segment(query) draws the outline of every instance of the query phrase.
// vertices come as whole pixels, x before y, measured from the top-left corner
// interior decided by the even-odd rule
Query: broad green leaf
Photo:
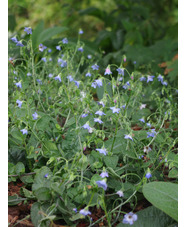
[[[104,156],[104,158],[103,158],[105,163],[107,167],[112,167],[110,168],[115,169],[117,165],[119,157],[118,159],[118,156],[114,156],[116,155],[112,156]]]
[[[177,225],[174,220],[167,215],[165,213],[153,206],[151,206],[149,207],[144,209],[136,213],[138,217],[137,221],[134,222],[133,227],[168,227],[172,225],[174,222],[174,227],[178,226]],[[118,227],[128,227],[132,225],[126,224],[121,223],[116,226]]]
[[[22,202],[23,200],[24,202],[24,199],[20,197],[16,194],[13,196],[8,196],[8,204],[9,206],[13,206],[18,204]]]
[[[153,205],[161,210],[170,216],[177,221],[178,221],[178,185],[173,183],[167,182],[150,182],[152,183],[145,184],[143,188],[143,193],[146,199],[153,204]]]
[[[97,95],[99,100],[101,100],[103,97],[104,93],[107,93],[111,98],[112,96],[112,87],[110,83],[110,80],[106,79],[102,80],[102,82],[103,86],[99,87],[97,87]]]
[[[46,187],[40,187],[40,188],[34,191],[34,193],[38,200],[43,201],[47,201],[51,199],[50,189]]]
[[[52,119],[50,116],[46,115],[42,116],[36,123],[36,128],[39,130],[45,131],[46,130],[49,128],[49,123]]]
[[[25,167],[23,163],[22,162],[18,162],[15,167],[15,170],[16,174],[23,174],[25,171]]]

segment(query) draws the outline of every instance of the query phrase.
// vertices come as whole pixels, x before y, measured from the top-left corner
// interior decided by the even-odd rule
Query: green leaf
[[[150,182],[152,183],[145,184],[143,188],[143,193],[146,199],[153,204],[153,205],[161,210],[170,216],[177,221],[178,221],[178,185],[173,183],[167,182]]]
[[[24,199],[20,197],[16,194],[17,195],[12,196],[8,196],[8,206],[13,206],[18,204],[24,200]]]
[[[169,172],[168,177],[171,178],[177,178],[178,176],[178,170],[176,168],[172,168]]]
[[[21,194],[23,194],[26,198],[31,199],[35,199],[35,196],[34,196],[32,191],[27,190],[27,189],[22,187],[21,190]]]
[[[36,122],[36,126],[38,130],[44,131],[48,129],[49,127],[49,123],[52,119],[50,116],[46,115],[43,116]]]
[[[37,44],[41,43],[51,38],[52,37],[65,31],[69,29],[66,27],[52,27],[54,28],[50,28],[46,29],[40,33],[37,39]]]
[[[97,95],[99,100],[101,100],[103,97],[104,93],[107,93],[111,98],[112,96],[112,87],[110,83],[110,80],[109,80],[105,78],[106,79],[102,80],[102,82],[103,86],[99,87],[97,87]]]
[[[147,208],[140,211],[136,213],[138,217],[137,221],[134,222],[133,227],[165,227],[165,226],[167,227],[174,223],[175,224],[175,221],[163,212],[155,207],[153,206],[151,206]],[[116,226],[118,227],[128,227],[132,225],[126,224],[121,223]],[[177,225],[173,225],[176,226],[178,226]]]
[[[46,187],[40,187],[40,188],[34,191],[34,193],[38,200],[43,201],[47,201],[51,199],[50,189]]]
[[[42,20],[33,31],[32,36],[32,41],[34,50],[35,49],[37,44],[37,39],[39,35],[44,29],[44,23]]]
[[[118,159],[118,156],[114,156],[116,155],[112,156],[104,156],[104,158],[103,158],[105,163],[107,167],[112,167],[110,168],[115,169],[117,165],[119,157]]]
[[[25,167],[23,163],[22,162],[18,162],[15,167],[15,170],[16,174],[23,174],[25,171]]]

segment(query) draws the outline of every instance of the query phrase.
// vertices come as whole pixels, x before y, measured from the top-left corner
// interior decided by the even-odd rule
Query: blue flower
[[[42,85],[42,81],[39,79],[37,79],[37,82],[41,85]]]
[[[100,181],[96,181],[96,183],[98,186],[99,187],[104,189],[105,191],[107,189],[107,185],[105,181],[106,180],[102,180]]]
[[[90,67],[94,70],[98,70],[99,68],[100,67],[96,64],[94,65],[93,65]]]
[[[42,44],[39,44],[39,51],[43,52],[47,47]]]
[[[167,86],[169,84],[165,81],[163,81],[162,84],[163,85]]]
[[[126,133],[124,138],[127,139],[129,139],[133,141],[133,139],[130,135],[126,135]]]
[[[23,47],[24,46],[19,40],[16,45],[17,46]]]
[[[95,81],[98,87],[100,87],[104,84],[102,84],[102,80],[100,79],[99,79],[95,80]]]
[[[148,75],[147,78],[147,84],[149,81],[153,81],[154,76],[152,76]]]
[[[60,51],[61,49],[61,47],[60,46],[56,46],[56,49]]]
[[[86,76],[87,77],[91,77],[91,73],[90,72],[86,73],[85,77]]]
[[[147,126],[150,127],[151,127],[151,124],[150,123],[146,123]]]
[[[157,80],[163,82],[163,76],[159,74],[157,78],[159,79]]]
[[[73,210],[76,214],[77,212],[77,208],[73,208]]]
[[[147,132],[147,138],[152,137],[153,137],[158,133],[154,130],[156,129],[151,129],[151,131],[149,132]]]
[[[85,50],[81,47],[77,49],[79,50],[77,51],[83,52]]]
[[[58,80],[60,81],[58,82],[61,82],[61,78],[59,74],[58,76],[57,76],[53,79]]]
[[[135,222],[133,221],[137,221],[138,218],[137,215],[132,212],[128,212],[130,213],[124,215],[124,218],[122,222],[124,224],[129,224],[131,225]]]
[[[133,61],[133,64],[136,64],[136,61]]]
[[[67,66],[67,62],[64,60],[62,60],[62,62],[60,66],[62,67],[66,67]]]
[[[147,172],[145,176],[147,179],[151,178],[152,176],[150,172]]]
[[[100,115],[98,116],[106,115],[103,111],[99,110],[98,112],[97,110],[95,114]]]
[[[97,83],[95,82],[94,81],[91,85],[91,87],[96,88],[97,87]]]
[[[79,29],[79,34],[83,34],[84,33],[82,29]]]
[[[145,152],[143,153],[148,153],[153,149],[149,148],[151,147],[145,146],[143,151]]]
[[[22,88],[22,86],[21,82],[18,82],[14,84],[16,85],[16,86],[20,88]]]
[[[87,129],[89,130],[90,128],[89,124],[87,123],[83,125],[82,128]]]
[[[146,79],[143,75],[140,79],[140,81],[146,81]]]
[[[31,76],[33,75],[29,72],[28,71],[27,76]]]
[[[108,172],[102,172],[100,175],[102,178],[109,177]]]
[[[23,101],[17,100],[16,99],[16,103],[17,103],[19,108],[21,108]]]
[[[146,104],[141,104],[140,109],[141,110],[145,108],[146,108]]]
[[[109,67],[107,67],[105,71],[104,75],[108,75],[112,74],[112,73]]]
[[[123,79],[123,77],[121,77],[117,80],[120,81],[124,80]]]
[[[85,113],[80,116],[83,118],[84,118],[88,116],[88,114],[85,114]]]
[[[145,122],[144,118],[142,118],[138,120],[142,122],[145,123]]]
[[[26,134],[27,136],[28,132],[27,129],[21,129],[23,130],[19,130],[24,134],[22,135]]]
[[[124,69],[123,68],[119,68],[115,70],[118,71],[118,74],[124,76]]]
[[[33,120],[37,120],[38,118],[38,114],[35,112],[36,113],[32,114],[33,118]]]
[[[70,75],[69,76],[68,74],[67,79],[71,82],[74,80],[72,76]]]
[[[99,101],[101,102],[98,102],[98,104],[103,106],[104,107],[105,107],[105,103],[104,105],[103,101]]]
[[[119,195],[119,197],[124,197],[124,195],[123,191],[120,190],[115,193]]]
[[[97,123],[102,124],[104,122],[102,120],[98,118],[94,118],[94,122],[99,122]]]
[[[96,149],[98,152],[99,150],[100,155],[101,154],[107,155],[108,151],[104,148],[100,149]]]
[[[42,61],[47,62],[47,61],[46,57],[41,58]]]
[[[17,38],[15,37],[14,37],[10,39],[12,40],[12,41],[16,43],[18,42]]]
[[[87,58],[90,59],[93,57],[91,55],[87,55]]]
[[[121,108],[111,107],[109,108],[111,109],[113,113],[119,113],[120,109]]]
[[[68,44],[68,39],[67,38],[63,38],[62,42],[64,43],[62,44]]]
[[[49,174],[48,173],[44,175],[44,178],[48,178]]]
[[[52,58],[49,58],[49,61],[52,61]]]
[[[26,34],[32,34],[32,29],[29,27],[25,27],[24,31],[28,33]]]
[[[48,51],[50,53],[53,51],[49,48]]]
[[[85,209],[82,209],[78,212],[83,215],[84,215],[84,216],[92,214],[91,213],[91,212]]]
[[[79,88],[80,82],[78,81],[74,81],[75,85]]]
[[[125,89],[127,89],[130,85],[129,81],[127,82],[126,83],[123,87]]]
[[[54,77],[53,76],[53,74],[51,73],[47,76],[50,78]]]
[[[126,107],[126,105],[123,105],[122,108],[125,109]]]

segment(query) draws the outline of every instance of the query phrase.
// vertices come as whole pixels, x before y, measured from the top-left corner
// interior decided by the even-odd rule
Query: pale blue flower
[[[86,76],[87,77],[91,77],[91,73],[90,72],[86,73],[85,77]]]
[[[102,84],[102,80],[100,79],[99,79],[95,80],[95,81],[98,87],[100,87],[104,84]]]
[[[126,107],[126,105],[123,105],[122,108],[125,109]]]
[[[162,84],[163,85],[167,86],[169,84],[165,81],[163,81]]]
[[[19,40],[16,45],[17,46],[23,47],[24,46]]]
[[[130,135],[126,135],[126,133],[124,138],[127,139],[129,139],[133,141],[133,139]]]
[[[109,177],[108,172],[102,172],[100,175],[102,178]]]
[[[141,104],[140,109],[141,110],[145,108],[146,108],[146,104]]]
[[[119,68],[115,70],[118,71],[118,74],[124,76],[124,69],[123,68]]]
[[[44,178],[48,178],[49,174],[48,173],[44,175]]]
[[[107,155],[108,151],[104,148],[100,149],[96,149],[98,152],[99,150],[100,155],[101,154]]]
[[[94,122],[99,122],[97,123],[102,124],[104,122],[102,120],[98,118],[94,118]]]
[[[27,76],[31,76],[33,75],[29,72],[28,71]]]
[[[61,51],[61,47],[60,46],[56,46],[56,49],[60,51]]]
[[[159,74],[157,78],[159,79],[157,80],[163,82],[163,76]]]
[[[88,114],[85,114],[85,113],[80,116],[83,118],[84,118],[88,116]]]
[[[80,82],[81,81],[74,81],[75,85],[79,88]]]
[[[90,67],[94,70],[98,70],[99,68],[100,67],[96,64],[94,65],[93,65]]]
[[[149,132],[147,132],[147,138],[152,137],[153,137],[158,133],[154,130],[156,129],[151,129],[151,131]]]
[[[47,61],[46,57],[41,58],[42,61],[47,62]]]
[[[89,124],[87,123],[83,125],[82,128],[87,129],[89,130],[90,128]]]
[[[98,102],[98,104],[103,106],[104,107],[105,107],[105,103],[104,105],[103,101],[99,101],[101,102]]]
[[[22,88],[22,86],[21,82],[18,82],[14,84],[19,88]]]
[[[59,74],[58,77],[57,75],[54,79],[59,81],[60,82],[61,82],[61,78]]]
[[[37,79],[37,82],[41,85],[42,85],[42,81],[39,79]]]
[[[18,42],[17,38],[15,37],[14,37],[10,39],[12,40],[12,41],[16,43]]]
[[[140,81],[146,81],[146,79],[143,75],[140,79]]]
[[[151,127],[151,124],[150,123],[146,123],[147,126],[150,127]]]
[[[77,51],[83,52],[85,50],[81,47],[77,49],[79,50]]]
[[[119,195],[119,197],[124,197],[124,195],[123,191],[120,190],[115,193]]]
[[[93,57],[91,55],[87,55],[87,58],[90,59]]]
[[[154,76],[152,76],[148,75],[147,78],[147,84],[149,81],[153,81]]]
[[[144,118],[142,118],[138,120],[142,122],[145,123],[145,122]]]
[[[97,83],[95,82],[94,81],[91,85],[91,87],[96,88],[97,87]]]
[[[91,213],[91,212],[85,209],[82,209],[78,212],[81,214],[85,216],[92,214]]]
[[[42,44],[39,44],[39,51],[43,52],[47,47]]]
[[[109,67],[107,67],[105,71],[104,75],[108,75],[112,74],[112,73]]]
[[[147,172],[145,176],[147,179],[151,178],[152,176],[150,172]]]
[[[105,115],[106,115],[103,111],[99,110],[98,112],[97,110],[95,114],[100,116]]]
[[[119,113],[120,109],[121,108],[111,107],[109,108],[111,109],[113,113]]]
[[[24,31],[28,33],[26,34],[32,34],[32,30],[31,27],[25,27]]]
[[[53,51],[49,48],[48,51],[50,53]]]
[[[124,84],[123,88],[126,89],[130,86],[130,82],[128,80],[125,85]]]
[[[24,136],[25,133],[27,135],[28,134],[28,130],[26,129],[21,129],[23,130],[20,130]]]
[[[50,78],[54,77],[53,76],[53,74],[51,73],[47,76]]]
[[[105,181],[106,180],[102,180],[100,181],[96,181],[96,183],[98,186],[99,187],[104,189],[105,191],[107,189],[107,185]]]
[[[84,33],[82,29],[79,29],[79,34],[83,34]]]
[[[70,75],[68,75],[67,78],[70,82],[74,81],[73,77]]]
[[[137,221],[138,218],[137,215],[132,212],[128,212],[130,213],[124,215],[124,218],[122,222],[124,224],[129,224],[131,225],[135,222],[133,221]]]
[[[52,58],[49,58],[49,61],[52,61]]]
[[[77,208],[73,208],[73,210],[76,214],[77,212]]]
[[[67,38],[63,38],[62,42],[64,43],[62,44],[68,44],[68,39]]]
[[[124,80],[123,79],[123,77],[121,77],[117,80],[120,81]]]
[[[38,114],[35,112],[36,113],[32,114],[33,118],[33,120],[37,120],[38,118]]]
[[[62,61],[60,66],[62,67],[62,68],[67,66],[67,61],[63,60]]]
[[[16,103],[17,103],[19,108],[21,108],[23,101],[17,100],[16,99]]]

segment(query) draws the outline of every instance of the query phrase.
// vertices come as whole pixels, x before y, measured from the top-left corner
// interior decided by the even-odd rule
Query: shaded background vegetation
[[[88,54],[95,54],[97,59],[99,59],[99,64],[104,68],[110,63],[120,64],[124,54],[127,58],[125,65],[130,71],[136,69],[146,73],[153,74],[156,72],[167,75],[167,79],[172,85],[177,86],[177,59],[176,55],[178,50],[177,40],[178,36],[178,6],[177,0],[163,0],[159,1],[149,0],[91,0],[36,0],[9,0],[9,38],[18,33],[21,36],[24,26],[31,26],[35,31],[34,38],[35,46],[42,42],[55,50],[55,45],[63,38],[67,36],[71,43],[76,43],[78,30],[82,28],[84,32],[82,38],[86,45],[85,50]],[[10,43],[9,48],[9,56],[19,55],[19,48],[12,47]],[[46,28],[56,27],[60,29],[52,33],[50,29],[44,40],[41,39],[41,33],[47,34]],[[47,41],[50,37],[53,41]]]

